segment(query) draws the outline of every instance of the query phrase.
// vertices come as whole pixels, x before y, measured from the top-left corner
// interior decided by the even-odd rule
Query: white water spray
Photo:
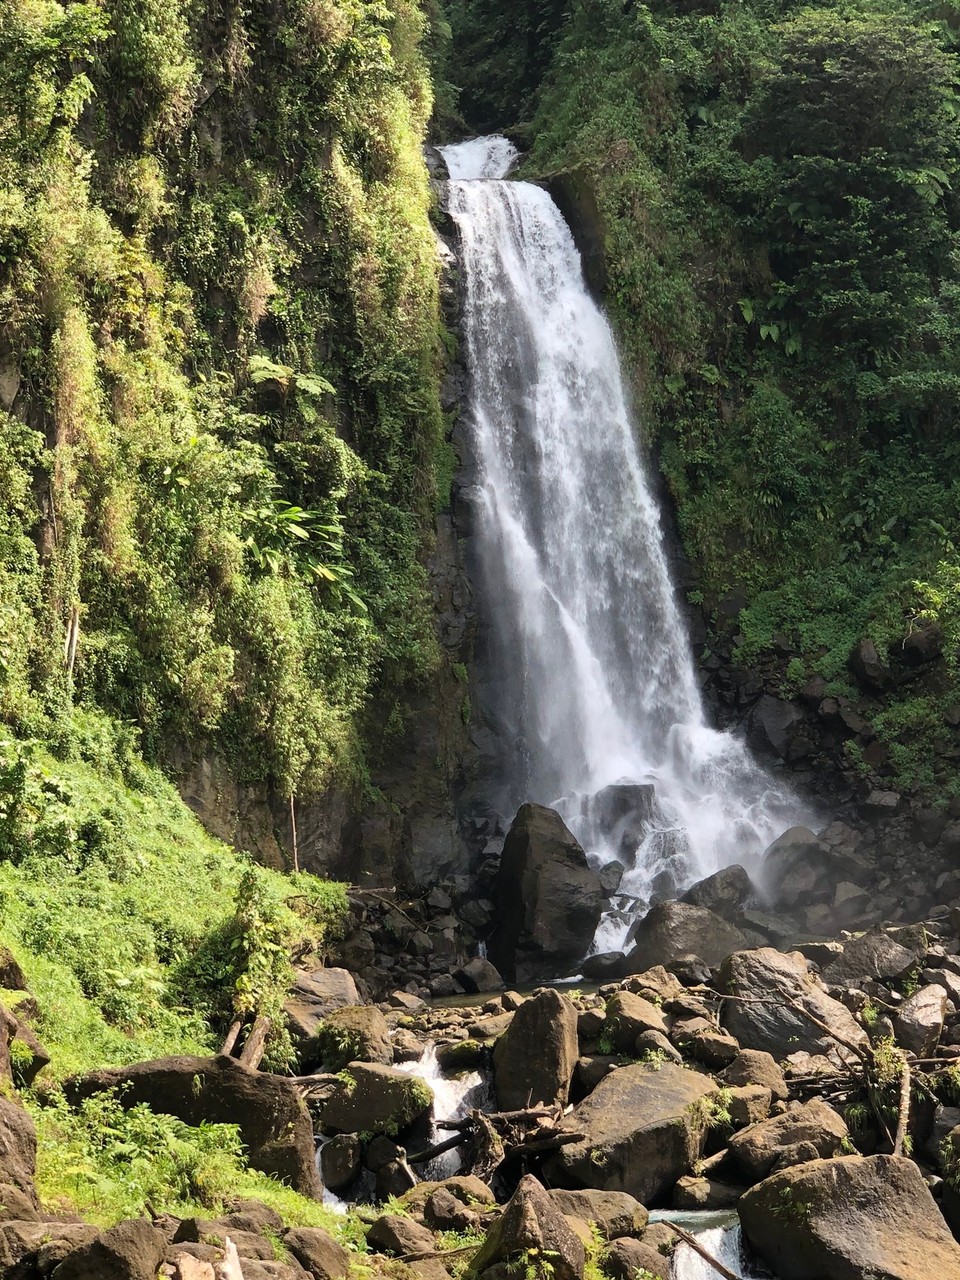
[[[494,692],[483,710],[504,750],[505,783],[496,803],[508,820],[519,803],[532,800],[558,808],[596,863],[625,862],[622,906],[672,894],[733,861],[750,864],[787,826],[804,819],[798,803],[758,767],[741,741],[706,725],[685,633],[671,588],[656,504],[643,473],[610,326],[588,293],[572,235],[548,192],[532,184],[502,180],[516,162],[517,150],[504,138],[487,138],[442,148],[451,177],[449,203],[460,233],[466,282],[464,326],[470,378],[469,421],[478,485],[464,497],[474,505],[477,585],[483,624],[481,652]],[[626,843],[597,792],[623,782],[654,785]],[[608,915],[594,943],[595,951],[622,947],[631,912]]]

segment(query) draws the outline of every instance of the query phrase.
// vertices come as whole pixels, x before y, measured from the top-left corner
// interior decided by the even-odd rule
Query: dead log
[[[238,1018],[231,1023],[222,1047],[220,1052],[222,1056],[232,1056],[243,1027],[243,1020]]]
[[[262,1015],[258,1015],[245,1041],[239,1059],[240,1063],[254,1070],[258,1068],[264,1055],[266,1039],[272,1024],[271,1019]]]

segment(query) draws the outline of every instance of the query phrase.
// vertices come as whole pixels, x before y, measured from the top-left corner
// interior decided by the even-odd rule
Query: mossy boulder
[[[332,1012],[318,1027],[313,1056],[325,1071],[338,1072],[351,1062],[360,1061],[390,1065],[393,1061],[393,1051],[388,1024],[383,1014],[375,1006],[360,1005],[344,1007]]]
[[[719,1088],[710,1077],[668,1062],[658,1067],[648,1064],[625,1065],[609,1073],[563,1122],[562,1129],[585,1135],[582,1139],[563,1148],[550,1167],[558,1182],[575,1187],[587,1187],[627,1192],[645,1205],[663,1198],[681,1176],[687,1173],[702,1153],[712,1099]]]
[[[397,1135],[430,1109],[433,1103],[433,1091],[423,1079],[393,1067],[373,1063],[353,1062],[340,1074],[340,1082],[320,1110],[320,1124],[325,1131]]]

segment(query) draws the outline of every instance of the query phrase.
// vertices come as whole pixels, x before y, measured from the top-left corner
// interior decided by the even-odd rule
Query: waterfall
[[[739,1225],[719,1226],[697,1233],[698,1239],[706,1251],[729,1271],[745,1280],[759,1280],[758,1273],[745,1267],[741,1254]],[[721,1274],[694,1250],[682,1242],[677,1248],[673,1262],[673,1280],[722,1280]]]
[[[449,208],[459,230],[465,279],[464,334],[470,385],[467,428],[475,482],[461,493],[470,515],[471,557],[480,614],[479,665],[485,674],[482,713],[500,752],[502,781],[491,803],[509,822],[518,805],[529,799],[558,808],[597,866],[617,860],[624,866],[619,905],[601,924],[594,950],[618,949],[637,907],[673,893],[735,861],[748,865],[788,826],[805,819],[799,803],[756,764],[741,740],[706,725],[686,635],[670,581],[657,505],[644,474],[611,329],[587,290],[572,234],[547,191],[530,183],[503,180],[516,161],[517,151],[505,138],[485,138],[442,148],[450,176]]]

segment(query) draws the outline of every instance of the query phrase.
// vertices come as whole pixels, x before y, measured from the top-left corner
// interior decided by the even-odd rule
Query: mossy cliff
[[[343,826],[372,796],[371,769],[407,750],[410,708],[436,703],[435,688],[457,685],[435,639],[427,568],[435,510],[447,501],[436,475],[449,475],[439,388],[444,353],[429,187],[420,149],[434,102],[427,56],[442,46],[444,25],[415,0],[294,0],[263,4],[196,4],[183,0],[6,0],[0,41],[0,468],[5,499],[0,520],[0,717],[14,735],[73,751],[75,708],[104,713],[118,736],[177,774],[209,824],[275,861],[293,846],[288,813],[300,803],[306,861],[336,860]]]

